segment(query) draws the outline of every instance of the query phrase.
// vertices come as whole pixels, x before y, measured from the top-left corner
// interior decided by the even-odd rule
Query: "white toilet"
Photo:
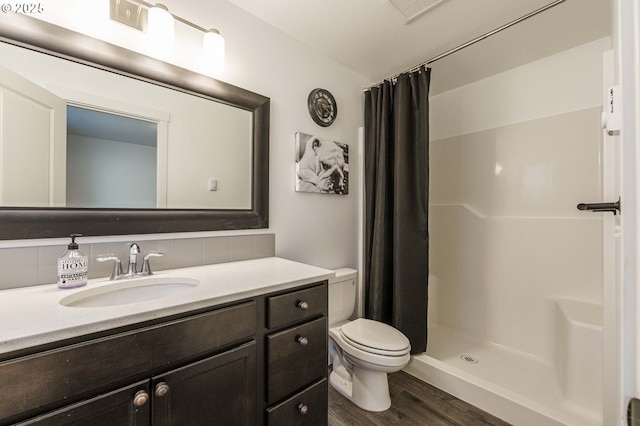
[[[410,359],[410,343],[406,336],[396,329],[384,323],[361,318],[349,321],[356,307],[357,279],[357,270],[345,268],[335,271],[335,278],[329,279],[329,355],[333,365],[330,382],[333,387],[358,406],[367,411],[379,412],[387,410],[391,404],[387,377],[387,373],[396,372],[406,366]]]

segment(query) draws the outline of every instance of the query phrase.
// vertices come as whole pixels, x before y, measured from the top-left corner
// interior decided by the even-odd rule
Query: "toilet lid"
[[[376,321],[360,318],[345,324],[341,328],[341,332],[344,338],[356,347],[374,353],[397,356],[406,354],[410,349],[410,343],[406,336],[396,329],[386,324]]]

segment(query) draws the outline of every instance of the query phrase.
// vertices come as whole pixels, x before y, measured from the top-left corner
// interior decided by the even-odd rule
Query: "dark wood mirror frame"
[[[269,207],[269,135],[270,99],[261,95],[155,59],[25,15],[12,14],[0,14],[0,41],[59,57],[79,63],[237,107],[253,112],[252,181],[251,208],[246,210],[142,209],[92,209],[0,207],[0,240],[64,237],[74,232],[89,236],[229,230],[267,228]]]

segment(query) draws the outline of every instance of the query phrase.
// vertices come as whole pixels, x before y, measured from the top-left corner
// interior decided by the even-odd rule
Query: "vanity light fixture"
[[[203,40],[203,65],[209,70],[213,72],[220,72],[224,69],[225,47],[225,43],[224,39],[216,29],[210,29],[204,33]]]
[[[175,25],[174,17],[165,5],[158,3],[148,9],[147,29],[147,33],[149,40],[149,45],[150,53],[155,57],[162,59],[170,56],[174,51]]]
[[[147,34],[156,42],[160,45],[168,46],[172,45],[175,35],[175,22],[173,16],[165,5],[158,3],[148,9]]]
[[[225,49],[225,42],[218,29],[206,29],[169,12],[167,6],[160,4],[151,4],[141,0],[110,0],[110,19],[125,24],[138,30],[146,32],[152,40],[154,50],[165,53],[172,51],[175,34],[175,22],[179,22],[198,31],[203,33],[203,63],[208,71],[219,72],[224,69]]]

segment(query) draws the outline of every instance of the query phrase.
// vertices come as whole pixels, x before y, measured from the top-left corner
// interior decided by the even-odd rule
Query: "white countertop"
[[[153,277],[181,277],[198,280],[200,284],[177,294],[142,302],[100,307],[67,307],[59,303],[62,299],[75,293],[116,283],[135,280],[140,278],[111,281],[107,278],[90,280],[87,286],[74,289],[59,289],[55,284],[0,291],[0,354],[100,331],[242,299],[327,279],[334,276],[333,271],[275,257],[154,272]]]

